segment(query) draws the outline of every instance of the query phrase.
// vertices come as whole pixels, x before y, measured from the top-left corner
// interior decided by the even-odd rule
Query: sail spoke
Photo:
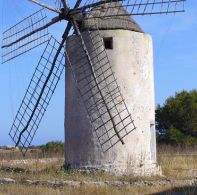
[[[44,9],[41,9],[23,20],[7,30],[3,33],[3,42],[2,49],[3,47],[2,58],[2,62],[4,63],[23,54],[24,53],[31,50],[36,47],[48,41],[48,29],[46,28],[29,36],[25,36],[37,29],[47,24],[47,17],[44,11]]]
[[[27,149],[30,145],[32,141],[42,119],[48,106],[59,80],[61,75],[64,68],[64,51],[63,47],[59,53],[58,49],[60,45],[52,36],[47,44],[47,45],[36,68],[24,97],[9,133],[15,144],[21,147],[22,154],[25,154]],[[54,64],[55,55],[59,55],[56,60]]]
[[[109,0],[103,1],[105,0],[101,1],[92,1],[88,3],[90,4],[85,5],[80,8],[76,9],[73,10],[73,14],[74,13],[82,12],[84,16],[85,15],[84,19],[112,17],[130,16],[141,15],[146,15],[163,14],[167,14],[179,12],[183,12],[184,10],[184,6],[185,0],[117,0]]]
[[[108,58],[105,48],[103,44],[103,40],[100,34],[98,29],[93,31],[87,31],[82,33],[78,36],[71,37],[67,45],[67,57],[69,60],[77,88],[79,89],[80,95],[88,114],[94,130],[97,136],[99,142],[104,152],[105,152],[119,142],[124,143],[124,137],[130,133],[135,129],[135,126],[121,93],[121,92],[110,64]]]

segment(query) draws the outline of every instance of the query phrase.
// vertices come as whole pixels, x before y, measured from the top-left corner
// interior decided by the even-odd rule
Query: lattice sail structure
[[[44,8],[26,18],[3,33],[3,49],[2,62],[4,63],[46,42],[47,45],[36,68],[10,131],[9,133],[15,144],[20,146],[24,154],[32,141],[57,85],[64,68],[65,60],[66,56],[72,70],[77,86],[95,132],[102,147],[103,151],[107,151],[117,143],[120,142],[124,145],[125,136],[135,129],[134,123],[120,91],[118,84],[113,72],[104,46],[103,41],[96,24],[106,20],[106,17],[110,18],[119,18],[124,17],[125,20],[130,20],[130,15],[143,15],[164,14],[180,12],[184,12],[184,2],[187,0],[77,0],[72,10],[66,0],[54,0],[49,2],[57,8],[44,4],[47,0],[43,3],[38,0],[30,0],[30,1],[51,11],[58,15],[48,23]],[[59,43],[52,37],[48,40],[48,27],[64,19],[68,22],[62,37],[61,43]],[[66,48],[70,50],[65,57],[64,45],[72,28],[75,35],[68,39],[73,39]],[[85,28],[93,24],[89,30]],[[72,50],[73,56],[69,55]],[[81,29],[84,25],[85,29]],[[86,32],[79,32],[83,30]]]
[[[33,34],[29,36],[27,35],[30,33],[39,28],[43,26],[47,23],[47,17],[45,12],[44,9],[42,9],[24,19],[20,22],[15,25],[4,32],[3,33],[3,44],[2,49],[3,47],[2,62],[4,63],[20,55],[48,41],[48,32],[47,28],[44,29]]]
[[[68,46],[71,53],[75,53],[75,55],[70,56],[67,54],[71,64],[71,68],[76,82],[76,85],[79,90],[81,98],[85,106],[91,122],[98,138],[100,144],[104,152],[105,152],[115,145],[118,142],[122,142],[124,145],[124,137],[130,133],[135,129],[135,126],[123,98],[118,85],[110,64],[107,55],[105,48],[103,44],[103,40],[98,30],[93,31],[89,31],[85,33],[81,33],[80,37],[73,37],[70,45]]]
[[[25,95],[23,99],[17,114],[14,120],[14,122],[9,133],[15,144],[21,146],[22,153],[25,153],[28,147],[31,143],[49,103],[57,85],[61,75],[64,68],[65,61],[64,55],[64,51],[63,47],[59,54],[55,64],[53,66],[53,60],[56,53],[60,44],[52,37],[51,37],[47,44],[47,45],[42,55],[38,65],[32,77],[29,85]]]
[[[86,3],[87,5],[82,6],[79,10],[84,10],[81,12],[85,15],[87,15],[86,19],[89,18],[98,18],[109,17],[120,16],[141,15],[145,15],[162,14],[166,14],[179,12],[183,12],[184,10],[184,4],[185,0],[123,0],[115,1],[117,0],[102,1],[95,0],[91,1],[87,1]],[[77,12],[77,10],[74,10],[74,12]]]

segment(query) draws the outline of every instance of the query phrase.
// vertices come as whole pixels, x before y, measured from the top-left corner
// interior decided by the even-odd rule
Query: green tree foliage
[[[189,92],[183,91],[179,93],[176,93],[174,97],[170,97],[168,98],[163,106],[158,105],[156,109],[156,128],[159,133],[158,135],[158,139],[159,141],[163,141],[168,143],[181,144],[197,144],[197,90],[193,90]]]

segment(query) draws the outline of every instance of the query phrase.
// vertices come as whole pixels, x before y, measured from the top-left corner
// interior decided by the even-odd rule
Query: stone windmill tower
[[[138,2],[133,0],[127,1],[95,1],[83,4],[82,0],[78,0],[72,10],[64,0],[54,2],[58,4],[57,8],[43,4],[36,0],[30,0],[35,3],[59,14],[48,23],[43,9],[26,18],[3,33],[3,63],[21,55],[43,43],[47,44],[33,75],[20,107],[15,118],[9,134],[17,146],[19,146],[24,155],[32,141],[51,99],[63,71],[66,66],[65,97],[65,168],[98,169],[117,174],[151,175],[160,173],[156,163],[156,154],[154,108],[153,60],[152,41],[150,36],[144,33],[137,23],[129,16],[133,15],[160,14],[174,13],[184,11],[183,7],[185,0],[150,1],[146,0]],[[62,20],[66,20],[67,24],[60,43],[53,37],[48,38],[47,28]]]
[[[72,72],[69,68],[66,72],[66,84],[65,123],[65,150],[66,164],[75,168],[84,168],[103,169],[110,172],[124,174],[133,173],[139,175],[159,174],[159,169],[156,164],[156,149],[154,105],[154,89],[153,66],[153,53],[151,36],[145,34],[138,24],[131,18],[123,7],[115,7],[108,11],[108,15],[112,15],[118,11],[120,15],[125,15],[122,17],[112,17],[104,19],[96,19],[79,20],[81,25],[81,30],[86,39],[87,30],[93,32],[99,30],[101,36],[95,42],[101,38],[108,56],[108,60],[111,65],[126,104],[134,120],[136,130],[131,133],[126,137],[124,145],[118,143],[108,151],[104,153],[101,147],[98,143],[98,139],[88,118],[87,113],[76,87]],[[71,35],[67,41],[67,49],[69,57],[73,66],[80,66],[81,60],[75,60],[76,56],[81,55],[81,50],[75,35]],[[95,7],[86,18],[90,15],[97,16],[112,4],[104,4],[101,8]],[[89,46],[89,54],[93,49]],[[96,22],[97,27],[93,26]],[[99,12],[93,11],[98,9]],[[74,44],[76,47],[72,48]],[[101,53],[103,48],[101,48]]]

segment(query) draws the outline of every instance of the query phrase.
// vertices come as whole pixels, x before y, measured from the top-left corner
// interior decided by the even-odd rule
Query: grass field
[[[14,183],[0,185],[0,194],[26,195],[27,194],[66,194],[71,195],[78,194],[82,195],[83,194],[91,195],[96,194],[100,195],[133,194],[154,194],[176,188],[176,191],[182,187],[186,187],[182,184],[176,183],[175,184],[168,182],[164,185],[160,185],[157,181],[180,180],[188,180],[197,179],[197,147],[182,147],[160,146],[158,148],[158,163],[161,165],[163,173],[166,177],[138,178],[131,176],[124,176],[120,177],[114,176],[110,176],[101,172],[99,173],[66,172],[65,172],[62,166],[63,164],[63,153],[52,153],[44,154],[39,151],[34,150],[30,151],[25,160],[19,161],[22,157],[17,151],[0,151],[0,178],[10,178],[20,182],[13,184]],[[133,182],[144,181],[145,185],[127,185],[106,185],[102,186],[96,185],[80,185],[79,187],[65,186],[51,186],[43,184],[37,184],[31,185],[23,184],[23,180],[62,181],[66,180],[82,182],[87,181],[96,181],[94,182],[103,181],[118,181],[125,182],[132,184]],[[185,194],[189,194],[193,195],[197,194],[195,186],[192,188],[183,188],[182,190]],[[157,183],[154,185],[149,185],[147,181],[152,181]],[[48,158],[48,160],[43,159],[43,157]],[[166,192],[168,194],[172,194],[174,193]],[[31,160],[32,157],[35,160]]]

